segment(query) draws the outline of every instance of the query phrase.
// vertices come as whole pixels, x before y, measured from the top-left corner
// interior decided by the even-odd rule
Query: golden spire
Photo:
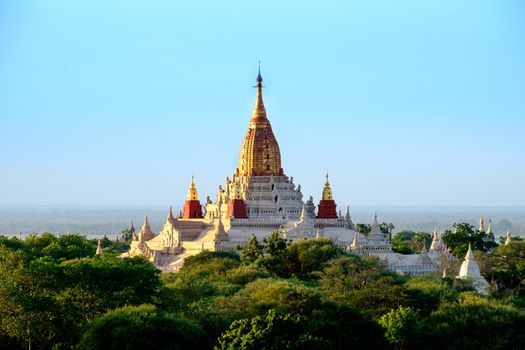
[[[284,174],[281,165],[281,159],[279,146],[272,130],[270,122],[267,117],[262,95],[263,80],[259,70],[256,81],[257,83],[257,93],[255,106],[249,123],[247,132],[241,145],[238,167],[236,173],[237,176],[281,176]]]
[[[333,198],[331,188],[328,179],[328,174],[326,174],[326,180],[323,190],[322,200],[332,200]]]
[[[487,229],[486,234],[488,235],[492,234],[492,220],[489,220],[489,225]]]
[[[254,124],[261,125],[265,125],[269,124],[269,120],[267,118],[265,107],[263,101],[262,91],[263,85],[262,86],[263,79],[260,72],[260,63],[259,68],[258,74],[256,80],[257,84],[256,86],[257,90],[256,101],[253,111],[251,120],[250,125]]]
[[[482,215],[479,221],[479,230],[480,232],[484,232],[485,231],[484,226],[484,219]]]
[[[192,175],[191,179],[191,183],[189,189],[188,188],[187,200],[198,200],[198,194],[194,181],[194,176]]]

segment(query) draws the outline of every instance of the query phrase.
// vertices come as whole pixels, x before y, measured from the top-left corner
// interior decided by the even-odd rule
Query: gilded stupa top
[[[322,200],[333,200],[332,192],[331,189],[328,178],[328,173],[326,176],[326,180],[323,190]]]
[[[269,120],[267,119],[267,115],[264,104],[262,95],[262,91],[263,85],[262,86],[263,79],[260,73],[260,68],[256,80],[257,84],[256,86],[257,90],[256,101],[252,114],[249,127],[255,126],[256,125],[261,126],[265,126],[269,125]]]
[[[257,94],[252,116],[249,123],[247,132],[241,145],[239,160],[236,175],[241,176],[278,176],[283,175],[283,170],[281,166],[281,159],[279,146],[272,130],[270,122],[267,117],[262,95],[263,79],[259,71],[256,81]]]
[[[191,183],[189,189],[188,188],[187,200],[198,200],[198,194],[194,181],[194,176],[192,175],[191,179]]]

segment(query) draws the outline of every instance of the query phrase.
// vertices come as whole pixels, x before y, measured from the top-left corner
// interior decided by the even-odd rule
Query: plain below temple
[[[267,115],[263,100],[261,72],[257,76],[257,90],[255,106],[244,138],[241,144],[238,166],[232,177],[227,177],[224,186],[219,186],[214,201],[208,196],[204,205],[200,202],[197,187],[192,176],[186,200],[181,213],[175,218],[171,206],[163,227],[157,235],[153,233],[146,216],[139,234],[134,234],[131,248],[127,255],[144,255],[163,271],[176,271],[182,266],[185,258],[203,251],[235,250],[237,246],[244,246],[252,235],[263,238],[276,231],[291,240],[327,237],[340,247],[355,254],[378,256],[391,270],[414,275],[436,271],[443,268],[441,258],[450,255],[438,232],[433,234],[433,242],[428,252],[425,246],[420,254],[404,255],[393,252],[389,236],[381,231],[376,214],[368,236],[355,231],[348,205],[343,215],[337,208],[327,174],[322,192],[321,199],[316,206],[312,197],[304,202],[300,184],[295,186],[293,177],[287,176],[282,166],[280,149]]]

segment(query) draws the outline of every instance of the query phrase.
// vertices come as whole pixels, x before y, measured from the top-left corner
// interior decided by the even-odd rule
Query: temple
[[[345,250],[356,254],[377,256],[391,269],[400,273],[419,274],[439,270],[439,257],[449,251],[437,235],[428,253],[425,246],[420,254],[404,255],[393,253],[389,235],[382,231],[376,214],[368,235],[356,231],[350,215],[350,209],[347,205],[344,213],[338,212],[335,197],[327,174],[317,209],[312,195],[304,202],[301,186],[294,183],[294,178],[287,175],[281,162],[281,152],[263,101],[263,79],[259,69],[256,81],[256,99],[246,133],[241,143],[237,166],[231,177],[227,177],[223,185],[219,185],[214,201],[208,196],[205,203],[201,204],[195,180],[192,176],[186,199],[182,206],[183,210],[178,217],[174,217],[171,206],[162,229],[156,236],[151,230],[147,217],[138,236],[134,236],[131,248],[127,255],[144,255],[163,271],[177,271],[183,264],[185,258],[205,250],[228,250],[235,251],[238,246],[243,247],[253,234],[261,239],[276,231],[288,240],[329,238],[338,246]]]

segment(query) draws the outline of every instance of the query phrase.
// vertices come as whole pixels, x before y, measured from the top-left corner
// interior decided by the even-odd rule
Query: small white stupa
[[[442,236],[441,232],[438,233],[437,229],[438,228],[434,229],[432,236],[432,242],[429,251],[432,252],[438,252],[443,250],[444,242],[443,244]]]
[[[479,267],[475,259],[472,250],[470,242],[469,247],[467,253],[461,266],[459,274],[456,278],[467,280],[471,282],[473,287],[478,293],[486,295],[488,294],[487,287],[488,287],[488,283],[485,278],[481,275]]]
[[[509,231],[507,231],[504,245],[508,245],[512,240],[510,229],[507,230]]]
[[[103,251],[101,242],[101,238],[100,240],[99,238],[96,251],[96,255],[101,255]]]

